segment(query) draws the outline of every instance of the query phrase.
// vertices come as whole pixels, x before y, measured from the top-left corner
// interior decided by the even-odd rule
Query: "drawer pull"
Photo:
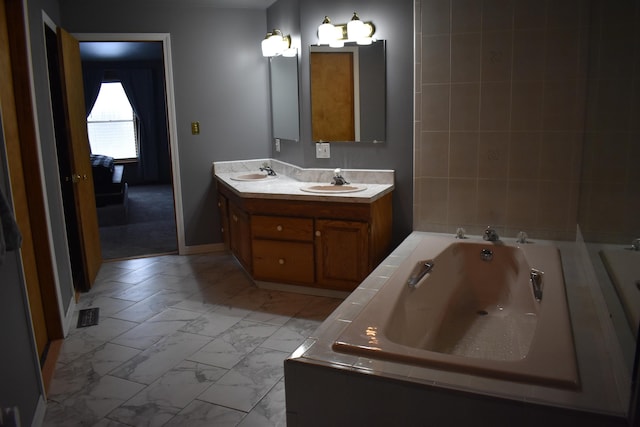
[[[283,229],[282,225],[278,225],[276,228],[276,230],[280,232],[284,230]]]
[[[316,230],[315,232],[315,236],[318,237],[322,236],[321,235],[321,231],[320,230]]]
[[[284,265],[285,263],[285,259],[281,258],[278,260],[278,262],[280,265]]]

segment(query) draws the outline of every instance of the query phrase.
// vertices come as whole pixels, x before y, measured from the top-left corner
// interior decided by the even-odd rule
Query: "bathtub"
[[[573,389],[580,387],[572,330],[564,286],[564,280],[559,251],[555,246],[539,244],[506,244],[502,242],[485,242],[479,238],[459,240],[441,236],[426,236],[376,294],[333,343],[332,350],[374,359],[380,359],[514,381]],[[542,273],[541,294],[534,294],[531,270]]]

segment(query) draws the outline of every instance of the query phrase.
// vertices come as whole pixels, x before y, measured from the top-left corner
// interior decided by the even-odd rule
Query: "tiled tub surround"
[[[458,425],[493,426],[500,425],[539,426],[542,421],[547,425],[626,425],[625,416],[629,399],[630,374],[621,362],[619,350],[611,346],[614,333],[603,308],[602,298],[596,284],[588,277],[578,245],[572,242],[556,242],[534,241],[535,245],[553,244],[561,250],[562,261],[581,383],[579,391],[510,381],[369,358],[337,352],[331,348],[334,342],[360,313],[423,239],[443,234],[414,232],[386,258],[323,324],[285,362],[288,425],[318,425],[336,423],[343,425],[401,425]],[[317,405],[318,395],[323,395],[322,406]]]
[[[305,192],[300,188],[315,184],[330,184],[334,175],[334,169],[306,169],[273,159],[253,159],[249,160],[213,162],[213,174],[244,197],[255,197],[277,199],[296,199],[312,201],[324,201],[329,200],[341,202],[356,202],[368,203],[394,190],[394,171],[388,170],[342,169],[342,176],[353,185],[366,185],[366,190],[352,193],[321,194]],[[277,179],[250,181],[238,181],[231,179],[245,174],[259,172],[261,167],[266,164],[271,167],[277,174]]]

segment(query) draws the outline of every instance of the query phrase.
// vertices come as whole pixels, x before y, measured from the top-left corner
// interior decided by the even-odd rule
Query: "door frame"
[[[162,42],[163,51],[167,113],[168,136],[170,149],[172,176],[172,183],[174,198],[174,206],[176,221],[176,230],[179,256],[186,254],[187,249],[185,243],[184,221],[182,203],[179,156],[178,147],[177,125],[172,65],[170,34],[166,33],[71,33],[80,42],[96,41],[111,42]]]

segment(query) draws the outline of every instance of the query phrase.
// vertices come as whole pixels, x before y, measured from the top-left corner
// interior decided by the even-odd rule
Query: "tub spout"
[[[500,240],[499,236],[497,232],[493,227],[489,226],[485,229],[483,236],[483,239],[487,241],[495,242]]]
[[[422,261],[422,264],[417,272],[411,275],[407,282],[407,284],[410,288],[414,288],[420,281],[425,275],[431,272],[434,266],[433,260]]]
[[[543,278],[544,272],[538,269],[532,268],[530,272],[530,280],[533,290],[534,297],[537,301],[541,301],[542,297],[542,290]]]

